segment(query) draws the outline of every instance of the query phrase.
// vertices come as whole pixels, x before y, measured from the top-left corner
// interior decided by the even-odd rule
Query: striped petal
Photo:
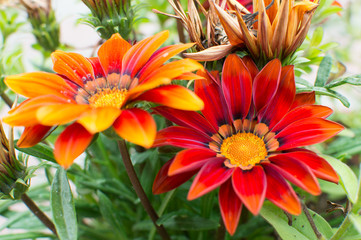
[[[265,163],[261,165],[265,168],[267,181],[267,185],[266,198],[273,202],[277,206],[291,214],[295,215],[299,215],[301,212],[301,206],[298,198],[294,191],[289,184],[285,181],[283,177],[281,177],[277,171],[271,164]]]
[[[168,175],[170,176],[186,172],[193,171],[193,170],[201,168],[205,163],[209,161],[210,158],[212,158],[216,157],[216,153],[214,151],[205,149],[199,149],[195,148],[193,149],[189,149],[181,151],[176,155],[174,159],[169,168]]]
[[[315,103],[315,93],[313,90],[312,92],[308,92],[298,93],[296,94],[295,98],[291,107],[291,109],[301,106],[306,105],[310,105]]]
[[[77,121],[79,123],[83,125],[90,133],[94,134],[105,130],[111,126],[120,114],[121,110],[117,108],[111,107],[102,107],[100,108],[91,108],[87,111],[83,113]]]
[[[234,54],[230,54],[226,59],[223,66],[222,75],[222,87],[223,93],[231,109],[232,115],[234,120],[238,119],[242,119],[246,117],[251,104],[252,98],[252,81],[251,76],[247,68],[239,57]]]
[[[126,52],[123,58],[122,67],[122,75],[127,74],[133,78],[145,64],[149,59],[154,52],[165,42],[169,35],[169,31],[164,31],[152,36],[147,38],[141,41],[136,44]]]
[[[97,78],[104,77],[105,75],[104,71],[99,58],[97,57],[90,57],[92,58],[87,58],[87,59],[91,64],[94,71],[94,75],[96,79]]]
[[[75,120],[79,118],[82,114],[90,109],[90,105],[69,104],[54,104],[52,105],[44,106],[39,108],[36,113],[36,116],[40,123],[44,125],[50,126],[55,125],[60,125],[68,123]]]
[[[219,197],[218,197],[220,209],[223,221],[226,228],[230,235],[233,236],[237,228],[239,221],[241,213],[242,207],[242,203],[241,201],[236,194],[233,189],[231,180],[227,181],[221,185],[219,192]]]
[[[122,69],[122,63],[124,55],[125,55],[132,46],[117,33],[113,34],[111,38],[106,41],[99,49],[97,53],[102,67],[106,75],[113,73],[120,73]]]
[[[139,96],[135,101],[139,100],[143,100],[163,105],[169,107],[182,110],[193,111],[197,111],[203,109],[204,105],[202,100],[193,92],[186,88],[182,86],[176,85],[168,85],[166,86],[162,86],[148,91]]]
[[[276,93],[279,84],[281,72],[281,63],[278,59],[274,59],[265,66],[259,73],[256,77],[254,81],[253,92],[253,100],[257,111],[259,111],[268,104],[272,99]]]
[[[5,82],[8,87],[15,92],[28,98],[32,98],[44,95],[53,95],[64,98],[65,97],[73,96],[75,93],[74,89],[69,86],[61,77],[55,74],[43,72],[35,72],[31,73],[27,73],[9,76],[5,78]]]
[[[188,193],[187,199],[192,200],[197,198],[213,190],[222,184],[230,178],[233,172],[233,169],[230,169],[224,166],[224,158],[214,158],[208,160],[208,163],[203,166],[200,171],[195,178]]]
[[[212,141],[212,139],[201,134],[189,128],[176,126],[172,126],[158,131],[156,138],[154,142],[153,147],[157,147],[169,145],[185,148],[204,148],[208,149],[208,143]]]
[[[54,154],[55,158],[60,165],[66,169],[71,166],[73,162],[80,154],[84,152],[91,142],[93,137],[93,135],[88,132],[83,126],[77,123],[73,123],[73,124],[67,127],[59,136],[56,141],[54,145]]]
[[[75,53],[68,53],[61,51],[57,50],[51,54],[51,56],[53,63],[53,69],[58,73],[65,76],[72,81],[82,87],[86,81],[94,79],[94,72],[91,63],[83,56],[79,54]]]
[[[169,168],[173,161],[173,158],[166,163],[165,163],[159,171],[154,181],[152,189],[153,194],[159,194],[170,191],[171,190],[181,185],[190,179],[198,170],[199,169],[195,170],[178,174],[172,176],[168,176],[168,174]]]
[[[38,143],[50,133],[52,128],[51,126],[46,126],[38,124],[33,126],[25,127],[25,128],[20,138],[17,143],[17,146],[21,148],[26,148],[31,147],[37,144]]]
[[[277,134],[275,137],[280,144],[279,150],[284,150],[290,148],[300,147],[303,146],[310,145],[322,142],[332,137],[344,129],[342,125],[331,121],[320,118],[315,118],[313,117],[301,120],[300,120],[289,125]]]
[[[135,144],[148,148],[152,146],[153,143],[156,136],[156,124],[152,116],[147,112],[141,109],[135,108],[123,110],[118,118],[114,123],[113,126],[118,135],[124,139]]]
[[[250,171],[244,171],[239,168],[235,170],[232,177],[232,181],[233,187],[237,195],[241,200],[245,206],[249,209],[252,214],[257,215],[259,212],[263,204],[265,198],[267,186],[266,176],[264,171],[261,166],[254,166]]]
[[[321,191],[320,187],[316,178],[309,167],[298,161],[294,161],[293,158],[289,157],[286,155],[278,155],[269,159],[272,163],[279,168],[279,173],[289,181],[301,188],[314,195],[320,195]]]
[[[244,63],[248,70],[251,75],[252,79],[252,81],[254,80],[259,72],[259,71],[256,64],[254,62],[250,56],[246,56],[242,58],[243,63]]]

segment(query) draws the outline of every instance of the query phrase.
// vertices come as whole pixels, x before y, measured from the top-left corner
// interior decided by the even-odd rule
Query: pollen
[[[260,138],[252,133],[238,133],[225,139],[222,144],[220,151],[222,155],[228,159],[227,164],[225,164],[229,167],[233,167],[237,166],[243,169],[250,169],[256,164],[264,160],[267,155],[267,150],[264,141]]]
[[[127,89],[123,89],[113,88],[112,89],[108,88],[104,88],[97,91],[97,93],[92,96],[88,99],[89,103],[92,107],[110,107],[121,108],[126,98],[127,94]]]

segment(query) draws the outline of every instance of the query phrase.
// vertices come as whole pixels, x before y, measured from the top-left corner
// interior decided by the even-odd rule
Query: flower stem
[[[224,240],[225,238],[226,231],[224,223],[222,217],[220,219],[220,225],[217,230],[216,237],[217,240]]]
[[[159,218],[146,195],[143,188],[140,183],[130,158],[128,150],[126,144],[124,140],[119,140],[118,145],[126,171],[131,182],[137,195],[139,198],[143,206],[147,212],[157,230],[159,234],[163,240],[170,240],[170,238],[168,234],[164,228],[163,225],[158,225],[156,222]]]
[[[306,205],[301,201],[301,204],[303,212],[305,213],[306,217],[310,224],[312,229],[314,232],[318,240],[319,239],[323,239],[323,238],[322,234],[318,231],[317,227],[314,222],[312,218]]]
[[[26,193],[22,194],[21,199],[24,203],[39,220],[49,229],[57,236],[57,232],[53,223],[45,214],[34,202]]]
[[[12,108],[13,103],[11,99],[7,96],[5,92],[2,92],[0,95],[0,96],[6,104],[7,104],[9,108]]]

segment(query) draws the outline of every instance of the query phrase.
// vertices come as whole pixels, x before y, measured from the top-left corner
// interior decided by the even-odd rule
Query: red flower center
[[[227,167],[235,167],[237,166],[245,170],[251,168],[262,160],[264,160],[267,155],[267,151],[266,146],[262,137],[262,139],[252,133],[238,133],[229,137],[224,140],[221,146],[220,153],[228,159],[225,163]]]

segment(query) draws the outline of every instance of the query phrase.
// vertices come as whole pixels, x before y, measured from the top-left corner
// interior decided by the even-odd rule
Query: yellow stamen
[[[92,107],[107,107],[111,106],[112,107],[121,108],[126,97],[128,91],[125,89],[111,88],[113,89],[107,88],[103,88],[105,89],[98,90],[98,92],[94,95],[88,99],[89,103]]]
[[[238,166],[244,169],[248,169],[258,163],[262,160],[264,160],[267,155],[267,150],[264,141],[260,138],[252,133],[238,133],[224,140],[221,146],[221,154],[228,159],[231,166]]]

